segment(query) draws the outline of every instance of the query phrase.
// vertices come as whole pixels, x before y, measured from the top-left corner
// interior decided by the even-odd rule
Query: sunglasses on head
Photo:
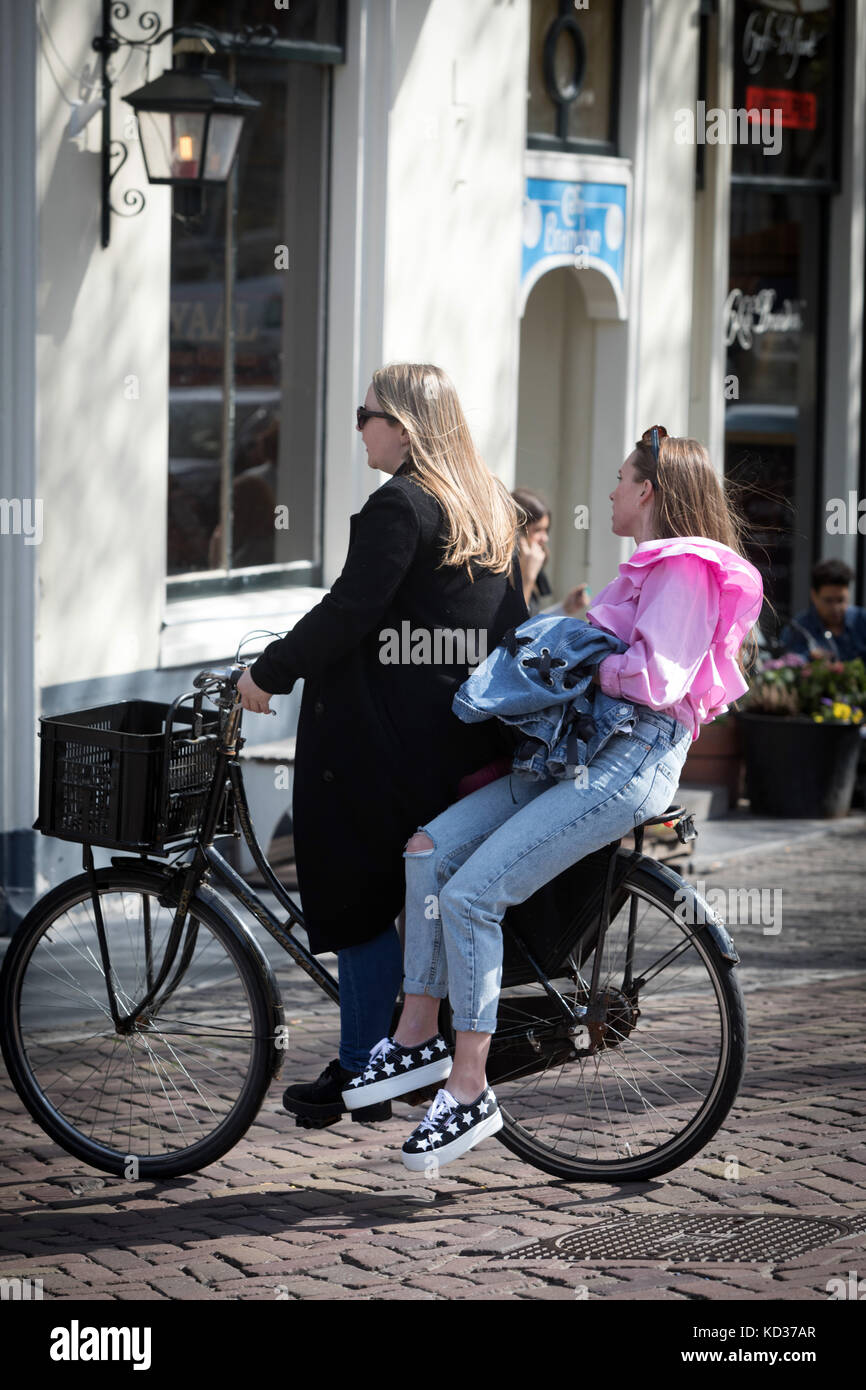
[[[649,446],[652,452],[655,466],[657,471],[659,463],[659,456],[660,440],[670,437],[665,427],[661,426],[654,426],[644,432],[641,438],[642,443]],[[656,480],[650,480],[654,489],[657,485]]]
[[[365,406],[359,406],[356,410],[357,429],[362,430],[369,419],[374,417],[394,421],[396,417],[385,412],[367,409]]]

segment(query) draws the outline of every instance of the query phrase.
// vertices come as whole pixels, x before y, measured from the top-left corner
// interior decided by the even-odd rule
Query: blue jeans
[[[502,919],[508,906],[521,903],[564,870],[670,806],[691,741],[690,730],[671,716],[635,705],[638,720],[631,731],[614,733],[590,764],[583,779],[527,781],[511,773],[462,799],[421,829],[433,840],[433,850],[405,853],[407,885],[404,992],[449,998],[457,1031],[495,1032],[502,970]]]
[[[396,926],[392,926],[372,940],[340,950],[337,954],[340,995],[341,1035],[339,1058],[344,1067],[356,1073],[363,1069],[375,1044],[388,1035],[401,981],[403,966],[401,945]]]

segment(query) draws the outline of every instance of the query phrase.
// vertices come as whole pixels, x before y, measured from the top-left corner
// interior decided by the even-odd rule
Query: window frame
[[[777,637],[779,628],[803,605],[803,553],[809,568],[822,557],[823,545],[822,514],[816,512],[815,503],[824,494],[826,462],[823,444],[826,424],[826,372],[821,364],[826,364],[827,358],[830,228],[830,194],[827,188],[815,189],[814,181],[794,180],[768,181],[759,188],[757,179],[749,178],[741,181],[735,190],[743,196],[756,191],[774,197],[784,193],[811,202],[816,212],[817,256],[817,311],[815,319],[815,370],[811,450],[815,461],[812,470],[804,469],[795,443],[792,481],[795,495],[791,503],[791,526],[789,532],[792,542],[790,598],[791,615],[782,613],[778,623],[769,613],[765,613],[765,624]],[[726,411],[723,441],[727,477],[728,433]],[[806,497],[797,496],[800,488],[805,489]],[[796,539],[798,525],[800,530],[800,543]],[[774,443],[774,436],[768,436],[768,443]],[[759,454],[760,445],[753,448]]]
[[[844,123],[845,65],[843,60],[848,24],[847,0],[836,0],[837,10],[833,36],[833,71],[839,77],[833,87],[829,126],[830,149],[829,174],[824,178],[803,178],[792,175],[774,177],[730,172],[731,193],[745,194],[756,192],[771,195],[787,194],[815,200],[818,229],[818,293],[819,309],[816,321],[816,368],[813,437],[815,466],[809,477],[809,489],[812,501],[823,494],[826,463],[824,448],[827,402],[826,355],[827,351],[831,198],[840,194],[842,186],[842,146]],[[820,558],[823,550],[823,532],[812,505],[807,511],[807,550],[810,567]],[[791,607],[793,615],[802,600],[802,576],[792,558]],[[727,458],[727,427],[724,428],[724,447]],[[797,458],[795,453],[795,488]]]
[[[608,114],[609,139],[603,140],[576,139],[567,135],[570,102],[558,101],[548,93],[549,98],[556,109],[556,134],[530,133],[527,122],[526,149],[617,157],[619,152],[619,118],[623,20],[623,0],[611,0],[614,7],[610,98]],[[559,0],[559,18],[570,16],[579,19],[579,12],[575,14],[573,0]],[[535,56],[530,53],[529,62]]]
[[[829,119],[830,159],[830,173],[824,178],[799,177],[795,174],[776,176],[737,172],[731,167],[730,182],[732,188],[754,187],[769,192],[797,192],[834,195],[839,194],[842,188],[842,146],[844,127],[844,89],[845,68],[844,61],[845,37],[848,32],[847,0],[836,0],[837,9],[832,38],[832,71],[839,74],[840,80],[833,87]]]
[[[316,408],[317,449],[315,462],[312,551],[311,559],[232,569],[212,569],[165,575],[165,604],[266,589],[321,586],[323,570],[324,480],[323,476],[326,438],[326,380],[328,305],[328,253],[331,225],[331,164],[333,133],[333,68],[346,61],[347,0],[338,0],[339,46],[296,41],[254,42],[238,44],[229,57],[229,78],[233,81],[238,60],[281,66],[296,62],[312,63],[325,69],[323,101],[324,141],[328,163],[324,181],[319,235],[320,253],[320,287],[318,317],[318,373],[320,386]],[[219,457],[220,477],[220,521],[224,524],[230,513],[231,465],[226,463],[233,450],[236,403],[234,312],[224,312],[221,449]],[[227,308],[232,301],[236,280],[237,166],[236,162],[226,186],[224,285]],[[226,276],[231,267],[231,289]]]

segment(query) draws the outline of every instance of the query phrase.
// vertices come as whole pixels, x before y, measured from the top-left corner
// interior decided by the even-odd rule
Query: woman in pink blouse
[[[374,1047],[367,1067],[343,1095],[351,1110],[448,1079],[424,1119],[402,1146],[405,1166],[421,1170],[434,1150],[439,1165],[453,1160],[502,1126],[498,1104],[485,1076],[486,1057],[496,1024],[502,965],[501,921],[508,906],[522,902],[568,867],[666,809],[672,800],[689,746],[702,728],[746,691],[741,651],[760,612],[763,599],[761,578],[742,553],[740,524],[702,445],[655,428],[646,432],[620,469],[612,496],[612,531],[637,543],[636,550],[592,604],[586,620],[629,644],[623,654],[601,658],[593,678],[606,694],[636,706],[634,727],[614,733],[593,757],[583,780],[533,780],[506,774],[462,799],[417,832],[406,847],[405,1007],[395,1034]],[[449,995],[457,1041],[453,1062],[437,1029],[440,999]]]

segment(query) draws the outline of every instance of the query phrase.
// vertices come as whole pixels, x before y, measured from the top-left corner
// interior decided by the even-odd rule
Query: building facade
[[[832,554],[855,566],[863,602],[866,466],[863,353],[866,6],[837,0],[352,0],[164,0],[110,7],[117,31],[132,39],[201,22],[246,38],[210,61],[260,105],[246,123],[232,179],[196,204],[166,187],[148,186],[127,94],[170,65],[173,38],[113,54],[110,244],[101,245],[101,67],[91,44],[103,21],[102,0],[0,0],[0,485],[3,706],[0,848],[6,929],[41,890],[80,865],[80,850],[34,833],[38,779],[37,717],[132,698],[172,700],[204,665],[232,658],[245,632],[284,632],[334,581],[346,552],[349,518],[381,478],[368,470],[353,420],[376,365],[393,360],[435,361],[453,376],[483,456],[506,483],[540,488],[553,507],[551,578],[558,594],[584,580],[598,591],[632,547],[611,534],[608,494],[635,438],[652,423],[705,441],[717,468],[743,485],[753,556],[781,618],[806,604],[811,563]],[[297,690],[271,720],[246,716],[249,743],[291,735],[298,713]],[[848,527],[826,526],[831,500],[846,500]]]

